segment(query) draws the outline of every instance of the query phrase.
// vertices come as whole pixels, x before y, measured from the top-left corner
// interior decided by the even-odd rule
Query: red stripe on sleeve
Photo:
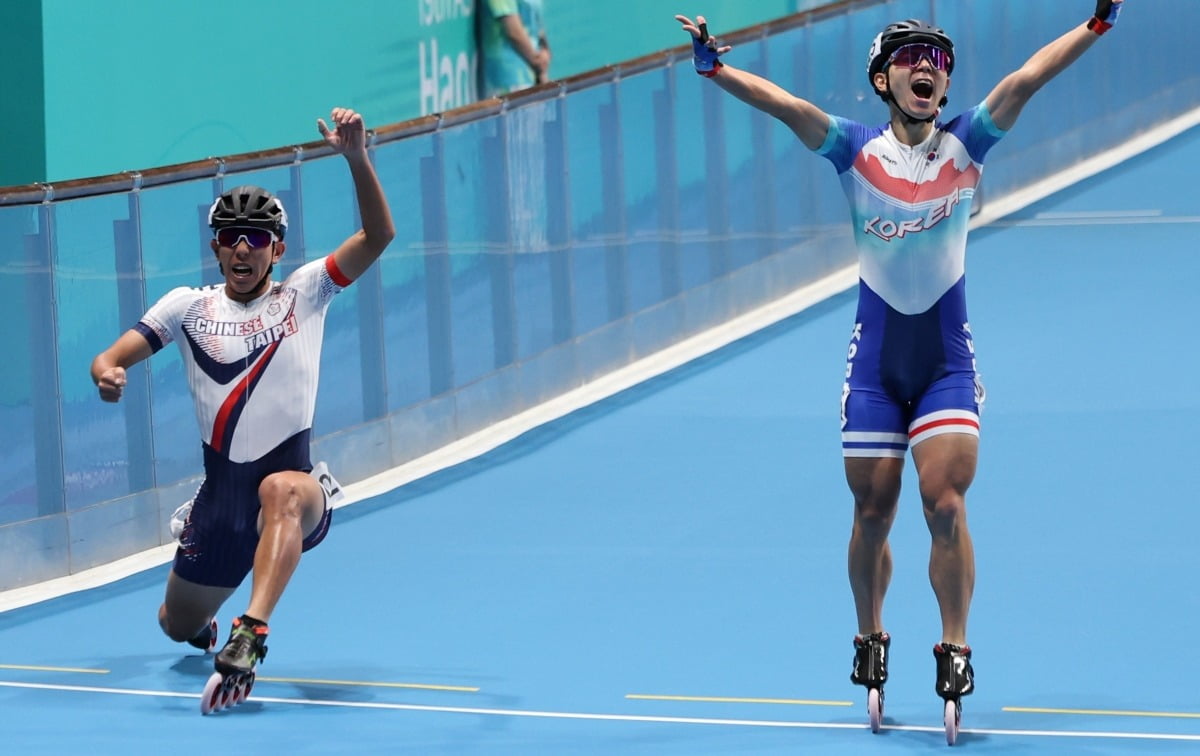
[[[333,282],[339,286],[344,288],[349,286],[353,282],[341,272],[336,263],[333,254],[326,256],[325,264],[326,270]]]

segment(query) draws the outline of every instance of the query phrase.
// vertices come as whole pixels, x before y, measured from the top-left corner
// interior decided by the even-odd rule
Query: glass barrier
[[[810,153],[784,125],[752,110],[693,73],[688,49],[680,49],[459,111],[378,130],[371,152],[395,217],[397,236],[376,266],[334,300],[327,318],[313,450],[347,484],[406,462],[854,264],[844,193],[828,163]],[[199,484],[201,457],[194,412],[176,346],[134,368],[122,403],[101,403],[88,376],[91,359],[170,289],[220,283],[205,217],[213,196],[234,184],[257,183],[282,197],[291,220],[276,278],[332,252],[359,225],[353,189],[344,161],[307,144],[301,149],[232,158],[148,177],[115,176],[94,186],[26,187],[0,196],[0,307],[8,327],[10,358],[0,382],[0,590],[60,576],[168,542],[165,518]],[[868,86],[861,61],[875,32],[893,18],[932,15],[959,38],[950,112],[982,101],[990,86],[1034,52],[1031,40],[1050,40],[1083,19],[1065,3],[897,0],[840,4],[730,36],[730,63],[762,73],[831,113],[879,124],[886,110]],[[1049,86],[990,158],[984,184],[990,199],[1007,195],[1200,105],[1200,73],[1189,63],[1187,30],[1200,18],[1200,5],[1138,4],[1101,46]]]

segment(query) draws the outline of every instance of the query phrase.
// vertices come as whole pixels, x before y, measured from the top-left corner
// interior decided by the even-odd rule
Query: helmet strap
[[[940,105],[938,111],[926,118],[917,118],[908,113],[899,103],[892,94],[889,87],[887,91],[879,94],[885,102],[893,103],[907,125],[933,122],[940,112]]]
[[[932,123],[936,118],[940,111],[936,111],[931,115],[925,118],[917,118],[911,115],[900,106],[897,101],[896,105],[906,124],[913,125],[913,124]]]

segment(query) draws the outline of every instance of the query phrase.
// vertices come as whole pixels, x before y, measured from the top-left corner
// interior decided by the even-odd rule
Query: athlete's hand
[[[1124,0],[1097,0],[1095,14],[1093,18],[1088,22],[1087,26],[1098,35],[1102,35],[1116,23]]]
[[[709,36],[705,16],[697,16],[695,22],[683,15],[676,15],[674,19],[681,23],[683,30],[689,32],[692,36],[693,50],[693,61],[697,73],[709,77],[714,76],[719,68],[723,66],[718,57],[732,50],[731,46],[719,46],[715,38]]]
[[[318,130],[327,143],[337,152],[344,154],[348,156],[357,153],[365,153],[366,140],[365,135],[365,126],[361,115],[351,109],[343,108],[333,108],[331,112],[332,130],[322,118],[317,120]]]
[[[121,399],[126,382],[126,370],[120,366],[106,369],[99,377],[97,383],[100,397],[103,401],[116,403]]]

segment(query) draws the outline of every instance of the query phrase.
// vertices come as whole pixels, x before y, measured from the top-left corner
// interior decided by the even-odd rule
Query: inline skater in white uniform
[[[675,16],[692,38],[696,71],[736,97],[784,122],[808,148],[832,161],[850,203],[860,266],[858,314],[851,338],[842,397],[842,442],[846,476],[855,504],[848,563],[858,622],[852,682],[868,687],[872,730],[880,727],[889,638],[883,627],[882,605],[893,567],[887,539],[897,508],[905,456],[912,449],[926,519],[932,538],[929,575],[941,611],[942,639],[935,647],[938,694],[944,698],[948,741],[957,736],[961,696],[972,692],[974,675],[966,639],[967,616],[974,585],[974,555],[965,515],[965,494],[974,477],[977,462],[980,406],[983,400],[965,302],[965,250],[971,201],[988,151],[1014,124],[1030,97],[1083,54],[1115,22],[1123,0],[1097,0],[1094,17],[1039,50],[1021,68],[1004,78],[980,103],[947,122],[939,121],[955,64],[954,45],[943,30],[916,18],[891,24],[876,37],[868,53],[868,80],[890,110],[888,123],[873,128],[831,115],[763,78],[724,64],[719,58],[731,49],[708,36],[705,17]]]
[[[284,254],[288,218],[280,201],[262,188],[244,185],[221,194],[210,209],[211,244],[225,283],[201,288],[180,287],[165,294],[134,326],[94,359],[90,372],[104,402],[120,401],[129,368],[173,341],[178,343],[195,407],[203,444],[205,477],[186,519],[158,618],[167,637],[203,648],[215,648],[217,611],[252,570],[253,580],[248,608],[235,621],[228,641],[215,658],[216,676],[239,684],[206,689],[202,712],[245,700],[257,662],[265,656],[268,621],[304,551],[322,541],[331,522],[326,490],[310,473],[309,442],[316,398],[324,319],[332,297],[357,278],[378,258],[395,234],[390,211],[367,152],[363,118],[353,110],[338,107],[331,112],[332,129],[319,119],[318,128],[328,144],[346,159],[353,180],[363,226],[329,255],[303,265],[281,283],[270,279],[274,266]]]

